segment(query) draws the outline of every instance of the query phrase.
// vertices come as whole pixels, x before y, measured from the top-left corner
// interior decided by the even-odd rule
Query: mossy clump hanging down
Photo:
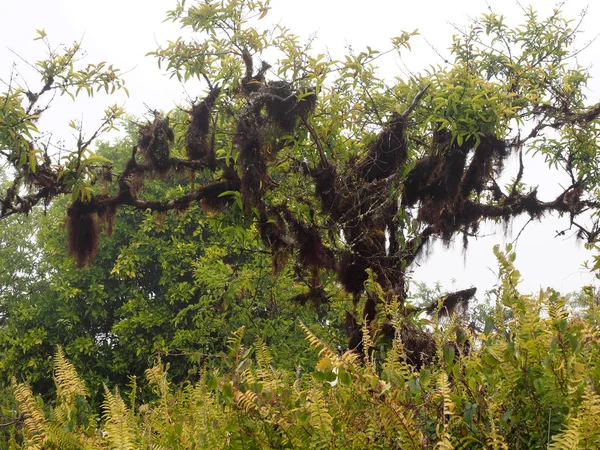
[[[170,150],[174,140],[174,134],[169,125],[169,118],[163,118],[156,112],[154,121],[140,127],[138,145],[142,152],[147,162],[158,172],[162,174],[166,173],[170,167]]]
[[[211,111],[220,92],[220,88],[215,86],[203,100],[198,103],[193,105],[189,113],[191,120],[187,129],[186,138],[186,151],[187,157],[191,160],[196,160],[205,162],[207,167],[214,171],[216,167],[216,160],[215,155],[214,142],[209,142],[209,135],[211,116]]]
[[[67,224],[68,246],[69,253],[75,258],[77,268],[81,268],[93,261],[98,251],[99,227],[97,214],[88,204],[77,199],[69,208],[67,212]]]

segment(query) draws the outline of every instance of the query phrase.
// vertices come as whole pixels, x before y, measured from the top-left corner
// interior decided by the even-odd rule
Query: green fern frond
[[[59,423],[49,423],[47,429],[47,447],[61,449],[78,449],[76,450],[96,449],[100,448],[100,442],[94,442],[93,436],[90,438],[84,434],[78,433]]]
[[[135,376],[129,376],[130,382],[128,386],[130,390],[129,397],[129,405],[133,412],[135,411],[136,400],[137,390],[137,377]]]
[[[548,315],[553,321],[564,320],[568,319],[569,313],[566,305],[568,300],[563,296],[559,296],[555,291],[548,290],[545,295],[540,296],[540,300],[545,299],[548,305]]]
[[[388,353],[382,367],[390,380],[396,383],[405,383],[412,377],[412,367],[407,363],[407,359],[403,344],[399,333],[394,339],[392,343],[392,347]]]
[[[270,366],[272,362],[272,357],[268,348],[266,344],[262,339],[258,338],[254,346],[256,353],[256,359],[258,366],[262,368]]]
[[[313,388],[308,394],[307,409],[310,416],[309,422],[312,427],[317,430],[320,430],[323,435],[328,436],[332,436],[333,432],[333,419],[327,409],[326,401],[324,399],[321,391],[315,388]]]
[[[278,382],[278,377],[276,372],[272,365],[272,357],[267,345],[260,337],[254,345],[257,365],[258,365],[257,374],[259,378],[263,383],[270,384]]]

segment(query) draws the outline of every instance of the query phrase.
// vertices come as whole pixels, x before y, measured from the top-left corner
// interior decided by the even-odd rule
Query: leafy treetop
[[[159,212],[185,210],[197,203],[217,213],[225,208],[239,208],[271,253],[274,273],[279,273],[293,255],[298,276],[307,282],[307,299],[321,296],[323,275],[335,273],[341,285],[355,298],[345,320],[351,348],[361,345],[360,321],[388,335],[398,328],[391,323],[391,308],[404,306],[407,272],[428,241],[435,237],[448,241],[458,233],[467,238],[477,233],[482,220],[506,221],[523,213],[540,220],[547,211],[566,215],[581,237],[594,244],[600,229],[597,221],[586,229],[579,219],[586,213],[599,211],[596,155],[600,105],[587,105],[584,90],[589,75],[584,69],[570,65],[577,29],[557,11],[541,20],[533,10],[526,11],[523,25],[509,29],[502,16],[490,13],[475,21],[467,31],[453,39],[453,65],[389,83],[378,76],[373,62],[381,53],[371,48],[338,61],[313,51],[310,41],[304,44],[285,27],[261,28],[261,21],[269,11],[269,1],[229,0],[178,4],[167,16],[196,32],[192,40],[178,39],[153,52],[161,67],[180,80],[204,80],[208,91],[202,100],[189,105],[186,119],[154,112],[151,121],[139,127],[139,139],[122,171],[115,175],[109,163],[88,150],[97,133],[86,139],[81,136],[72,154],[60,162],[37,146],[35,121],[44,110],[36,105],[51,90],[72,95],[104,88],[107,92],[124,87],[115,69],[104,64],[76,69],[77,46],[52,53],[47,61],[38,64],[43,86],[37,94],[12,87],[5,93],[0,122],[0,150],[16,174],[13,183],[2,195],[0,217],[22,212],[65,193],[73,194],[66,218],[70,250],[80,267],[93,261],[96,254],[100,221],[109,225],[120,208]],[[523,152],[538,155],[569,176],[571,183],[554,199],[540,200],[535,189],[523,185]],[[151,177],[187,177],[192,180],[176,198],[163,198],[144,189],[144,180]],[[406,326],[401,331],[415,363],[426,362],[431,342],[426,332]],[[519,154],[519,167],[506,187],[499,184],[507,156]],[[463,303],[475,292],[468,290],[447,297],[446,310]],[[409,50],[412,33],[404,33],[391,41],[395,51]],[[101,129],[109,128],[123,112],[117,108],[109,110]],[[113,184],[108,191],[99,180]]]

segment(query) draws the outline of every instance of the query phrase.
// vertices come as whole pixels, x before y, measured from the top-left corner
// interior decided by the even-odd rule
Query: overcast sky
[[[42,125],[64,139],[67,146],[73,144],[65,126],[71,119],[82,120],[86,129],[93,130],[106,106],[116,103],[123,105],[130,114],[141,115],[147,108],[169,110],[201,94],[195,85],[184,86],[159,71],[155,60],[144,55],[182,32],[177,24],[163,23],[166,10],[175,6],[174,0],[0,0],[3,22],[0,32],[0,78],[7,82],[14,64],[34,91],[40,86],[19,56],[31,61],[44,57],[44,47],[33,41],[36,29],[45,29],[53,46],[81,40],[89,62],[106,61],[123,70],[131,96],[117,95],[108,99],[100,95],[91,100],[80,98],[75,103],[66,98],[59,99]],[[449,58],[448,48],[456,27],[465,27],[471,18],[491,10],[505,15],[509,23],[518,25],[522,16],[521,7],[514,1],[426,0],[422,1],[362,0],[272,0],[272,9],[264,23],[281,23],[303,38],[317,32],[316,48],[341,56],[347,44],[359,50],[367,45],[381,50],[390,49],[389,39],[405,31],[419,30],[420,36],[412,40],[413,51],[402,56],[381,61],[382,72],[387,76],[403,76],[410,72],[417,72],[433,64],[443,64],[442,56]],[[576,239],[555,238],[556,231],[568,226],[567,221],[545,218],[543,224],[530,224],[520,236],[517,246],[517,265],[524,277],[523,291],[533,291],[548,285],[566,293],[592,281],[594,277],[580,267],[591,256]],[[492,245],[513,240],[527,220],[526,216],[515,221],[506,234],[501,226],[488,228],[496,234],[472,243],[463,259],[461,239],[447,250],[437,243],[431,248],[430,255],[416,267],[415,279],[430,282],[438,280],[450,288],[454,279],[456,289],[478,286],[480,295],[494,285],[496,266],[492,253]],[[586,1],[570,0],[563,7],[565,17],[578,19],[583,9],[588,8],[580,40],[581,47],[594,38],[600,18],[600,4]],[[600,68],[592,64],[596,60],[600,66],[600,42],[594,42],[579,58],[578,63],[589,67],[594,78],[590,84],[589,102],[600,102]],[[540,196],[546,201],[559,190],[554,175],[544,172],[542,166],[537,165],[526,174],[533,184],[540,183]],[[521,5],[531,5],[543,15],[555,7],[553,2],[538,0]],[[542,189],[549,179],[555,182],[547,189]]]

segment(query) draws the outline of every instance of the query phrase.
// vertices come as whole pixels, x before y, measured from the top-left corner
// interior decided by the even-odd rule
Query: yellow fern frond
[[[258,396],[255,392],[251,391],[242,392],[236,389],[234,393],[234,399],[237,405],[246,412],[257,411],[260,409],[258,404],[259,400]]]
[[[54,360],[54,378],[57,390],[57,395],[58,397],[68,401],[79,396],[87,397],[88,393],[84,383],[79,377],[75,368],[72,364],[65,356],[61,346],[58,345]]]
[[[501,435],[498,434],[497,417],[495,416],[497,412],[497,404],[491,403],[488,407],[489,418],[491,427],[490,428],[491,431],[487,443],[488,448],[495,450],[508,450],[508,446]]]
[[[131,420],[128,409],[118,392],[118,390],[114,395],[104,384],[105,400],[102,406],[103,407],[104,429],[106,433],[110,448],[115,448],[121,450],[133,450],[137,448],[135,444],[135,434],[130,421]]]
[[[242,326],[237,330],[227,339],[228,345],[229,350],[231,354],[237,354],[239,351],[243,337],[245,333],[245,326]]]
[[[170,389],[166,369],[161,363],[156,363],[153,367],[146,369],[145,373],[147,378],[150,385],[154,386],[156,393],[159,397],[160,401],[163,403],[167,402],[169,395]]]
[[[339,360],[339,356],[334,351],[329,348],[330,347],[307,328],[301,321],[299,324],[302,329],[303,330],[311,348],[315,350],[319,350],[317,355],[321,356],[323,355],[328,357],[332,360],[337,361]]]
[[[18,410],[24,416],[25,438],[27,444],[25,448],[37,448],[45,442],[47,438],[47,420],[42,410],[36,401],[29,386],[25,384],[18,384],[13,376],[11,381],[14,394],[16,399],[19,403]]]
[[[443,397],[443,412],[445,416],[450,416],[455,414],[455,405],[451,398],[451,390],[449,381],[447,373],[444,371],[442,371],[439,377],[437,382],[437,386],[439,394]]]
[[[359,355],[355,352],[350,350],[348,350],[341,355],[341,360],[344,364],[348,365],[355,366],[358,364]]]
[[[568,450],[582,448],[600,448],[600,428],[597,423],[600,418],[600,395],[597,394],[592,387],[588,385],[582,397],[582,402],[575,414],[571,415],[567,418],[567,426],[565,430],[558,435],[553,437],[553,441],[549,448],[560,450]]]
[[[374,344],[370,332],[367,321],[365,320],[361,328],[362,333],[363,349],[365,360],[367,364],[372,365],[372,361],[370,357],[370,349],[374,347]]]

